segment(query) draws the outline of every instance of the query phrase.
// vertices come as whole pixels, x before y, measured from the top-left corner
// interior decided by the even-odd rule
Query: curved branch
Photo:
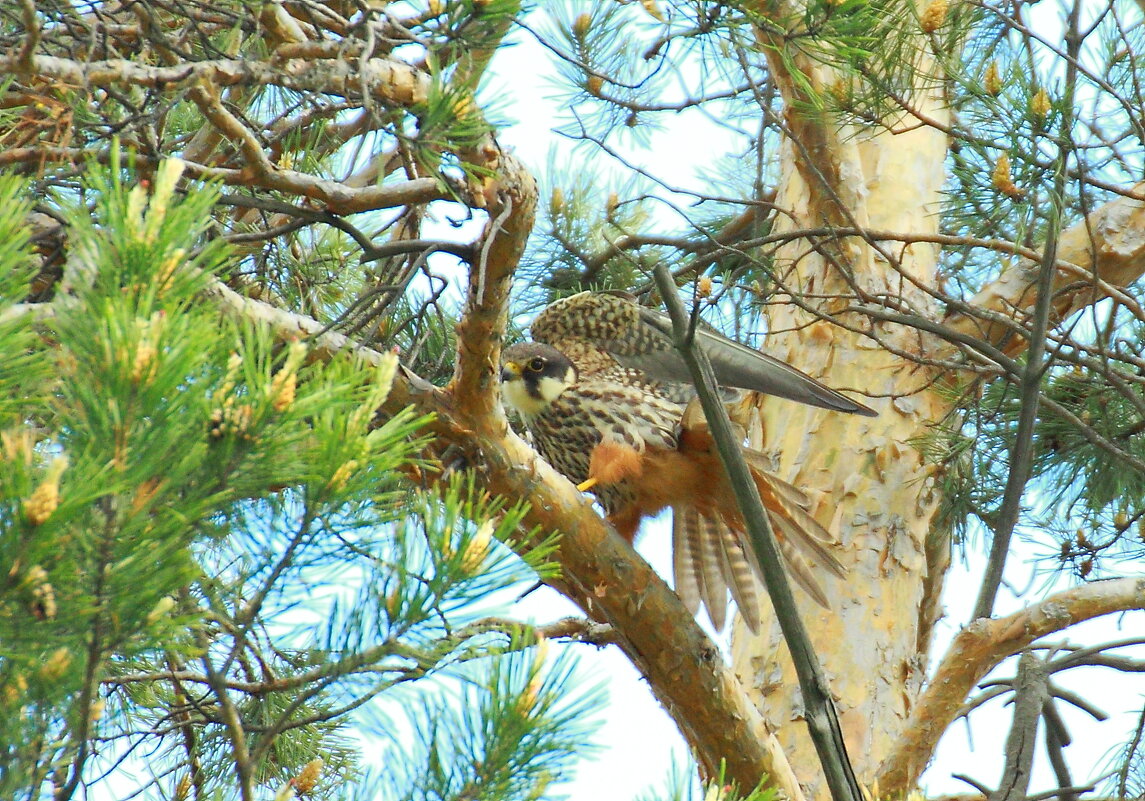
[[[993,667],[1039,638],[1085,620],[1116,612],[1145,608],[1145,578],[1123,578],[1084,585],[1060,592],[1007,617],[977,620],[962,630],[948,649],[901,735],[897,747],[882,761],[877,774],[878,785],[883,794],[904,793],[912,788],[928,763],[942,734],[955,719],[971,690]]]

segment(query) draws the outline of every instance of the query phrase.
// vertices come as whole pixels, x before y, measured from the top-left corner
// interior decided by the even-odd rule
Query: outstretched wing
[[[641,371],[654,380],[677,383],[691,383],[688,367],[673,346],[671,320],[664,312],[640,306],[632,297],[623,294],[583,292],[554,302],[535,320],[530,329],[534,339],[562,350],[583,371],[581,361],[589,369],[604,369],[603,358],[606,354],[623,366]],[[874,417],[875,411],[840,394],[793,367],[732,340],[705,326],[696,332],[698,346],[709,357],[719,385],[751,390],[822,408]]]

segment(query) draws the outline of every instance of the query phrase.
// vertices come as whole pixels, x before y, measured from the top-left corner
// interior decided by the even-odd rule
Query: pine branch
[[[884,759],[877,772],[877,782],[884,793],[905,792],[913,786],[932,756],[938,740],[960,712],[963,702],[980,679],[1004,659],[1022,650],[1038,638],[1095,617],[1133,609],[1145,609],[1145,578],[1124,578],[1083,585],[1055,594],[1014,614],[1000,618],[976,620],[961,631],[942,658],[926,690],[917,702],[893,752]]]

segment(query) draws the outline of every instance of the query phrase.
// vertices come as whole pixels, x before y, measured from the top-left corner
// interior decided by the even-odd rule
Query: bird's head
[[[557,349],[541,343],[530,342],[514,345],[503,352],[501,376],[503,398],[507,404],[523,416],[530,417],[542,412],[577,380],[576,370],[571,361]]]

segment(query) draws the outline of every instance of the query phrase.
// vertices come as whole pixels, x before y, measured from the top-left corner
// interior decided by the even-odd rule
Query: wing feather
[[[583,292],[554,302],[537,317],[530,329],[534,339],[562,350],[570,348],[578,353],[566,353],[580,369],[597,367],[596,357],[607,355],[623,366],[641,371],[653,379],[667,383],[690,384],[692,379],[685,363],[673,346],[671,319],[661,311],[641,306],[630,296],[620,293]],[[827,387],[801,371],[774,358],[727,338],[708,326],[700,326],[697,331],[697,342],[711,362],[720,386],[752,390],[822,408],[874,417],[876,412]]]

